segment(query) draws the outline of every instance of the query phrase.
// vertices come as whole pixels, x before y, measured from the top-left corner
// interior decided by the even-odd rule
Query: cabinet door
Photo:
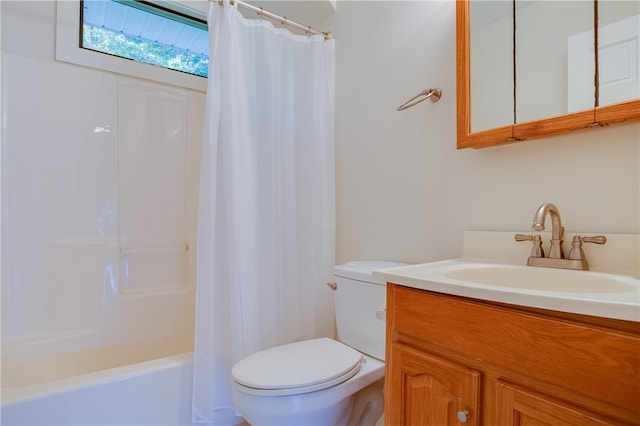
[[[497,383],[497,403],[499,426],[588,426],[619,425],[620,423],[598,417],[577,407],[570,406],[546,396],[528,391],[511,384],[501,382]]]
[[[393,356],[389,363],[386,379],[389,383],[389,392],[390,398],[387,402],[385,423],[390,425],[445,426],[462,424],[476,426],[480,424],[479,401],[481,378],[481,373],[445,359],[398,344],[394,344]]]

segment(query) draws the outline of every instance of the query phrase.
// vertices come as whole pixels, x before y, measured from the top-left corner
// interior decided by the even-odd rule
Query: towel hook
[[[437,102],[441,97],[441,90],[437,88],[435,89],[426,89],[421,92],[397,108],[397,111],[401,111],[416,105],[422,102],[427,99],[429,99],[433,102]]]

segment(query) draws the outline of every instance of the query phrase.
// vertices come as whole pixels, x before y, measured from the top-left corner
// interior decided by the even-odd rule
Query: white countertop
[[[443,261],[381,269],[373,272],[374,278],[408,287],[453,295],[530,307],[617,319],[640,322],[640,281],[637,277],[598,272],[562,270],[533,267],[510,262],[481,261],[470,259],[453,259]],[[476,271],[480,268],[497,266],[503,269],[503,275],[511,269],[525,277],[535,274],[535,279],[546,282],[540,289],[506,285],[490,285],[486,283],[457,279],[449,276],[451,272],[467,268]],[[587,291],[581,291],[579,282],[592,280],[595,284],[585,287]],[[574,286],[558,285],[559,291],[554,290],[553,280],[559,283],[575,282]],[[603,288],[596,287],[600,281],[606,284]],[[614,290],[608,291],[607,287]]]

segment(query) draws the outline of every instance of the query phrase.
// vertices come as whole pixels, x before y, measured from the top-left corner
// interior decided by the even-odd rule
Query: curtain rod
[[[302,31],[306,34],[318,35],[322,35],[326,41],[332,38],[332,34],[329,32],[323,32],[290,20],[285,17],[280,16],[264,10],[262,7],[257,7],[239,0],[233,0],[229,0],[231,5],[232,5],[237,1],[238,5],[254,12],[259,16],[263,16],[272,20],[279,22],[283,25],[287,25]],[[223,6],[223,0],[208,0],[211,1],[217,1],[220,6]]]

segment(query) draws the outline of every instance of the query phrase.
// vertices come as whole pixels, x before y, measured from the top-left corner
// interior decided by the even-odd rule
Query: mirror
[[[640,2],[634,1],[600,1],[598,3],[598,47],[600,68],[599,73],[599,105],[604,106],[640,97],[639,75],[640,71]]]
[[[563,134],[577,130],[595,128],[625,122],[640,120],[640,91],[638,85],[638,46],[640,14],[638,2],[612,1],[542,1],[518,0],[510,2],[486,0],[457,1],[457,70],[458,148],[479,148]],[[597,54],[594,50],[596,36],[599,48]],[[594,21],[600,24],[595,32]]]
[[[511,35],[513,30],[512,15],[512,3],[499,0],[493,1],[475,1],[471,3],[470,18],[470,25],[473,36],[470,41],[471,98],[472,121],[470,129],[474,132],[512,124],[514,120],[513,66],[513,39]],[[486,99],[491,99],[491,108],[486,108]],[[475,82],[482,82],[482,84],[472,84]]]
[[[595,60],[593,49],[594,2],[590,0],[570,1],[526,1],[516,0],[515,21],[515,42],[516,84],[515,89],[516,109],[515,122],[520,123],[544,119],[594,107],[593,71]],[[583,34],[588,32],[591,40],[586,43],[583,57],[589,70],[582,69],[582,74],[588,76],[586,84],[577,86],[577,91],[587,103],[578,108],[568,109],[568,81],[568,66],[571,66],[568,56],[570,42],[575,34]]]

